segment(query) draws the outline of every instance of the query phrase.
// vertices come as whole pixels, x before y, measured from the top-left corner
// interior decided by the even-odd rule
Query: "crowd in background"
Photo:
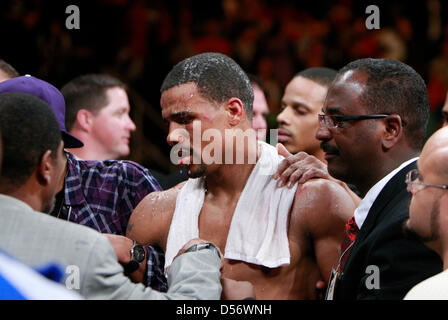
[[[324,66],[338,69],[350,61],[365,57],[390,57],[409,64],[423,77],[428,87],[432,114],[428,131],[433,132],[440,124],[440,110],[444,101],[448,85],[448,4],[440,0],[420,1],[376,1],[380,14],[380,29],[367,30],[365,22],[368,16],[366,9],[370,2],[348,0],[311,2],[297,1],[246,0],[242,1],[230,0],[216,1],[194,0],[155,1],[106,0],[59,2],[14,0],[0,3],[3,44],[0,55],[22,74],[31,74],[52,82],[59,88],[79,74],[97,72],[109,73],[119,78],[131,88],[130,97],[135,105],[145,104],[158,110],[160,94],[159,89],[164,76],[174,64],[185,58],[201,52],[214,51],[229,55],[248,72],[257,75],[266,85],[271,116],[267,121],[271,128],[276,128],[275,117],[279,110],[283,89],[295,73],[309,67]],[[164,142],[166,132],[161,124],[158,111],[145,114],[137,130],[160,150],[159,158],[170,152]],[[64,11],[69,4],[78,5],[80,12],[80,30],[66,29],[65,22],[69,14]],[[129,157],[149,167],[168,170],[146,154],[139,154],[134,151]],[[132,149],[137,151],[141,145],[137,138]]]
[[[448,128],[437,129],[448,122],[448,5],[439,0],[413,2],[393,1],[375,3],[378,29],[368,27],[367,1],[320,1],[318,5],[293,1],[248,0],[198,1],[100,0],[76,3],[14,0],[0,5],[4,45],[0,54],[0,110],[2,178],[0,182],[1,248],[32,267],[51,260],[82,267],[81,295],[88,299],[299,299],[318,299],[327,285],[326,299],[411,299],[446,298],[447,251],[445,215],[448,207],[446,168]],[[262,129],[244,151],[256,145],[257,163],[205,163],[204,150],[191,143],[190,132],[198,121],[207,129],[242,131]],[[80,28],[71,29],[66,22],[68,4],[80,9]],[[169,159],[175,146],[180,146],[177,164],[186,169],[189,178],[184,184],[168,189],[187,178]],[[265,144],[265,128],[278,128],[279,146]],[[375,265],[382,285],[369,284],[368,269]],[[275,173],[262,175],[259,169],[268,158],[277,168]],[[0,251],[0,260],[12,271],[14,263]],[[33,298],[30,292],[15,290],[14,295]],[[201,155],[202,163],[189,163],[195,153]],[[227,150],[228,142],[216,152]],[[160,182],[174,182],[168,188]]]

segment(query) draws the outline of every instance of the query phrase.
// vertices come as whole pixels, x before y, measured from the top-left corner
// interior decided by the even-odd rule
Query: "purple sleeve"
[[[122,161],[123,170],[122,171],[120,193],[121,199],[118,200],[117,213],[119,212],[122,234],[125,235],[128,222],[133,211],[138,204],[145,196],[154,191],[161,191],[162,189],[157,181],[148,170],[133,162],[129,161]]]
[[[167,292],[168,288],[167,279],[164,273],[164,266],[165,260],[164,253],[159,249],[149,246],[145,246],[148,255],[147,264],[147,270],[145,280],[145,285],[150,287],[161,292]]]

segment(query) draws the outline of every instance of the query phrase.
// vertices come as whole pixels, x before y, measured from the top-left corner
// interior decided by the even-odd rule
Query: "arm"
[[[221,295],[220,272],[221,264],[221,260],[215,252],[210,250],[204,250],[182,254],[175,259],[168,272],[168,278],[169,288],[167,293],[162,293],[140,284],[132,283],[123,273],[123,269],[119,263],[113,249],[105,237],[99,235],[89,256],[89,260],[85,270],[80,270],[87,273],[81,285],[81,294],[88,299],[202,299],[219,299]]]
[[[115,212],[119,218],[121,229],[113,232],[124,236],[128,227],[131,214],[140,202],[149,194],[162,190],[155,178],[151,174],[147,169],[132,161],[118,161],[113,164],[117,170],[116,185],[119,200],[116,204]],[[135,281],[144,281],[145,285],[166,292],[167,288],[167,283],[164,271],[164,255],[162,251],[157,248],[150,246],[146,246],[147,254],[146,269],[144,268],[131,274],[131,278]],[[120,259],[120,261],[124,266],[128,261]],[[128,254],[128,250],[124,251]]]
[[[322,278],[327,284],[331,273],[331,269],[337,266],[340,255],[340,247],[343,236],[344,227],[349,218],[352,216],[355,208],[349,196],[341,186],[333,182],[321,179],[317,179],[308,182],[298,187],[294,201],[294,213],[293,217],[300,220],[296,221],[297,228],[300,228],[310,235],[311,241],[319,270]]]
[[[182,183],[177,186],[165,191],[153,192],[147,195],[137,206],[131,214],[126,232],[126,236],[131,239],[135,240],[139,243],[148,245],[157,246],[164,250],[166,249],[166,243],[171,222],[172,217],[175,209],[177,194],[184,183]]]
[[[117,257],[119,263],[124,267],[130,262],[131,258],[131,249],[133,245],[133,241],[126,237],[118,235],[110,234],[104,234],[108,239],[114,250]],[[132,281],[136,283],[144,283],[144,280],[147,268],[148,258],[148,253],[147,253],[144,261],[141,262],[139,269],[138,269],[129,275]]]
[[[140,202],[134,210],[127,225],[126,236],[131,239],[146,246],[149,257],[146,264],[146,270],[140,270],[141,274],[137,279],[132,275],[135,280],[141,280],[146,278],[146,285],[162,291],[166,292],[167,288],[167,284],[164,269],[164,256],[163,251],[165,248],[166,239],[168,234],[172,215],[174,212],[178,188],[182,186],[179,186],[166,191],[153,192],[149,194],[143,199]]]

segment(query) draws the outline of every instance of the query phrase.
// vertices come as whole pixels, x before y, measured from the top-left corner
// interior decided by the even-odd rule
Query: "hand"
[[[127,265],[131,259],[131,249],[134,243],[131,239],[124,236],[111,234],[104,234],[108,239],[114,249],[118,259],[119,263],[123,266]],[[144,279],[146,271],[147,262],[148,256],[140,265],[139,269],[130,274],[129,277],[134,283],[144,283]]]
[[[131,256],[130,251],[133,245],[133,240],[130,239],[124,236],[111,234],[104,234],[108,239],[114,249],[115,252],[117,256],[119,262],[123,265],[125,265],[130,262]]]
[[[284,156],[285,158],[279,165],[276,172],[273,177],[274,179],[278,180],[277,187],[282,187],[287,184],[289,189],[297,182],[300,184],[314,178],[320,178],[329,180],[336,183],[346,190],[352,199],[356,208],[358,206],[361,199],[348,187],[346,183],[331,176],[328,172],[326,164],[315,157],[304,152],[300,152],[294,155],[288,152],[286,148],[281,143],[277,143],[277,148],[278,154]]]
[[[277,143],[277,148],[278,154],[284,156],[285,158],[279,165],[276,172],[273,177],[274,179],[278,179],[277,187],[282,187],[287,184],[290,189],[297,181],[300,184],[305,182],[313,178],[321,178],[333,180],[333,178],[328,173],[326,164],[314,157],[304,152],[300,152],[294,155],[288,152],[286,148],[281,143]]]
[[[246,281],[238,281],[226,278],[221,278],[222,290],[221,300],[242,300],[250,297],[255,299],[255,291],[253,286],[250,282]]]

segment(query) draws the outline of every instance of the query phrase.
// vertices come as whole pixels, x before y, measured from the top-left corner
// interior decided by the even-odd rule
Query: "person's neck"
[[[447,270],[448,268],[448,237],[446,234],[446,228],[444,227],[445,223],[441,220],[441,225],[443,226],[439,231],[439,237],[437,240],[430,243],[425,243],[428,247],[435,251],[441,257],[443,264],[443,270]],[[440,211],[439,215],[439,219],[441,219],[445,220],[446,218],[446,213]]]
[[[111,158],[101,153],[95,152],[97,151],[91,150],[85,145],[84,147],[78,148],[67,148],[66,150],[75,155],[78,159],[83,160],[104,160],[111,159]]]
[[[98,142],[93,136],[86,131],[75,128],[69,133],[81,140],[84,144],[84,146],[80,148],[66,148],[66,150],[73,154],[78,158],[82,160],[111,160],[116,159],[116,155],[109,154],[104,147],[102,143]]]
[[[322,162],[327,163],[325,159],[325,152],[319,147],[315,152],[310,155],[312,155]]]
[[[438,250],[435,251],[440,255],[440,256],[443,262],[443,270],[447,270],[448,268],[448,246],[443,244],[439,252],[437,252]],[[431,247],[431,249],[435,249],[433,248]]]
[[[239,164],[237,165],[222,165],[220,169],[213,173],[206,176],[205,179],[207,195],[217,196],[219,195],[226,194],[230,196],[233,195],[240,194],[244,188],[245,185],[255,165],[256,164]]]
[[[35,188],[30,189],[24,186],[18,188],[10,189],[1,185],[0,189],[0,193],[14,198],[19,200],[25,203],[31,207],[35,211],[42,212],[42,202],[40,198],[40,194],[39,190],[34,190]]]
[[[224,194],[230,197],[238,195],[242,192],[250,175],[256,164],[248,162],[246,157],[244,164],[223,164],[215,171],[205,176],[207,195],[215,197]],[[257,147],[257,155],[253,158],[258,161],[261,151],[259,147]]]
[[[354,182],[353,183],[361,194],[363,198],[371,188],[377,183],[391,172],[396,169],[405,162],[411,159],[419,156],[419,151],[414,151],[405,153],[392,155],[379,161],[372,160],[372,162],[376,163],[376,167],[371,169],[369,172],[358,181]]]

